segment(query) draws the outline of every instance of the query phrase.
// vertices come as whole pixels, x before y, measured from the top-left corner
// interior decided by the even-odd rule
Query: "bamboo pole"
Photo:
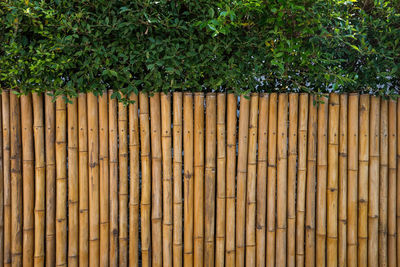
[[[99,98],[99,166],[100,200],[100,242],[99,246],[100,252],[100,266],[108,266],[109,262],[109,170],[108,147],[108,99],[107,92],[104,92]]]
[[[125,267],[128,266],[128,199],[128,191],[129,187],[128,180],[128,136],[127,138],[128,130],[128,125],[127,108],[121,101],[118,105],[118,134],[119,162],[119,196],[118,194],[119,200],[119,266]]]
[[[338,245],[338,223],[337,225],[338,217],[338,178],[339,134],[339,94],[331,93],[329,99],[329,106],[328,139],[328,161],[327,184],[327,244],[326,259],[327,267],[334,267],[338,266],[338,255],[337,251]]]
[[[139,167],[139,132],[138,109],[138,95],[133,93],[129,97],[134,103],[129,105],[129,146],[130,164],[130,188],[129,231],[129,266],[135,267],[139,266],[139,204],[140,200],[139,191],[140,184]]]
[[[316,210],[316,266],[325,266],[326,248],[326,199],[327,177],[327,167],[328,163],[327,154],[328,118],[328,98],[324,97],[321,97],[322,102],[318,105],[318,128],[317,139],[318,137],[317,146],[317,175]]]
[[[215,256],[214,252],[215,248],[215,192],[216,194],[215,185],[216,153],[216,119],[217,121],[216,96],[213,92],[206,95],[206,121],[205,158],[205,165],[204,200],[205,204],[204,208],[205,228],[205,241],[204,264],[208,266],[214,266]]]
[[[109,107],[108,111],[109,131],[109,164],[110,162],[109,171],[109,186],[110,194],[109,198],[110,202],[109,204],[110,214],[110,232],[109,230],[110,238],[109,236],[110,245],[109,260],[110,266],[118,266],[118,245],[119,241],[118,238],[119,234],[118,219],[118,154],[118,105],[116,98],[111,98],[113,91],[109,90],[108,93],[108,97]],[[146,231],[146,226],[142,224],[143,234],[144,239]],[[143,188],[145,188],[145,172],[143,172]],[[143,256],[143,267],[146,262]]]
[[[359,116],[359,164],[358,162],[359,170],[358,186],[359,190],[358,195],[358,202],[359,204],[358,211],[358,266],[367,266],[368,258],[367,240],[368,238],[368,175],[369,153],[369,116],[370,110],[369,95],[360,95]]]
[[[236,173],[235,174],[236,166],[236,139],[237,117],[237,97],[231,93],[227,95],[227,119],[226,126],[227,130],[226,143],[226,199],[226,243],[225,266],[235,266],[235,216],[235,199],[236,185],[235,181]]]
[[[88,266],[88,252],[89,254],[88,245],[89,230],[88,205],[88,147],[87,140],[88,142],[87,117],[87,99],[85,93],[80,93],[78,97],[78,125],[79,129],[78,133],[79,161],[79,266]]]
[[[389,100],[388,115],[389,120],[388,125],[388,132],[389,136],[388,145],[388,166],[389,170],[388,179],[388,240],[388,266],[396,266],[396,255],[397,251],[396,246],[396,187],[396,152],[397,154],[396,145],[396,129],[397,125],[396,110],[396,102],[393,100]]]
[[[269,99],[270,97],[269,110],[269,122],[268,129],[269,127],[268,144],[268,152],[267,195],[267,233],[266,254],[266,266],[271,267],[275,266],[275,229],[276,199],[276,157],[277,143],[276,145],[277,135],[277,107],[278,97],[277,93],[271,93]]]
[[[4,221],[4,261],[3,259],[4,266],[8,267],[11,266],[11,201],[11,180],[10,157],[10,98],[8,90],[3,90],[2,95],[2,135],[3,164],[3,177],[4,203]]]
[[[4,236],[4,207],[5,209],[4,200],[5,195],[4,188],[4,176],[3,172],[4,170],[3,165],[4,167],[3,156],[3,132],[0,132],[0,264],[4,263],[5,258],[4,257]],[[0,106],[0,127],[2,127],[2,109]],[[0,95],[0,105],[2,101],[1,102],[2,95]]]
[[[173,191],[173,259],[173,265],[179,267],[183,265],[182,259],[183,245],[183,239],[182,232],[183,228],[182,213],[183,204],[182,185],[182,92],[174,92],[173,95]]]
[[[290,93],[289,96],[289,111],[288,154],[288,173],[287,180],[288,184],[287,191],[287,267],[293,267],[296,265],[295,260],[295,254],[296,246],[295,242],[296,228],[296,177],[297,151],[297,137],[298,123],[298,93]]]
[[[142,267],[151,266],[151,222],[150,218],[151,202],[151,181],[150,140],[149,113],[149,104],[148,97],[144,92],[140,92],[139,96],[140,114],[139,112],[140,126],[141,153],[142,173],[142,184],[141,207],[141,234],[142,262]]]
[[[225,227],[226,205],[225,201],[226,189],[225,173],[226,163],[226,139],[226,127],[225,123],[226,111],[226,93],[218,93],[217,96],[217,115],[216,124],[217,148],[217,186],[216,209],[219,212],[216,212],[216,233],[215,256],[215,267],[223,267],[225,263],[224,259],[225,255]]]
[[[56,99],[56,130],[55,145],[56,167],[56,266],[67,266],[67,195],[67,168],[66,164],[67,156],[67,149],[66,145],[67,137],[67,117],[65,100],[60,97]]]
[[[163,228],[162,226],[163,234],[163,266],[172,266],[173,260],[172,248],[173,240],[173,216],[172,177],[172,173],[171,134],[171,98],[170,94],[161,94],[161,130],[162,152],[163,176]]]
[[[307,164],[307,155],[308,117],[309,95],[305,93],[301,93],[299,101],[299,114],[298,137],[298,165],[297,190],[296,223],[296,266],[304,266],[305,249],[304,245],[305,241],[305,210],[306,186]]]
[[[256,224],[256,186],[257,164],[257,145],[258,117],[258,113],[259,97],[257,93],[252,93],[250,100],[250,110],[248,132],[247,178],[247,193],[245,214],[246,220],[246,258],[246,266],[256,266],[256,232],[255,228]]]
[[[98,110],[98,98],[92,93],[88,93],[87,98],[88,131],[88,144],[89,168],[88,172],[89,182],[89,266],[99,266],[99,261],[100,257],[99,252],[99,184],[99,150],[98,121],[99,117]]]
[[[396,231],[397,229],[397,254],[397,263],[400,264],[400,166],[400,120],[398,119],[397,122],[397,152],[396,150],[397,158],[397,172],[396,183],[397,181],[396,188],[397,195],[396,204],[396,215],[397,219],[396,220],[397,226]],[[397,118],[398,118],[400,118],[400,104],[398,99],[397,104]]]
[[[263,93],[259,99],[258,135],[258,148],[257,167],[256,204],[257,211],[256,212],[256,266],[263,267],[265,266],[265,258],[266,218],[266,207],[267,173],[267,151],[268,129],[268,120],[269,98],[269,94]]]
[[[45,125],[46,129],[45,133],[46,161],[46,246],[46,266],[49,267],[55,266],[56,258],[56,235],[55,237],[56,230],[55,226],[56,202],[56,163],[55,150],[56,126],[55,121],[56,117],[55,104],[52,100],[51,96],[45,94]]]

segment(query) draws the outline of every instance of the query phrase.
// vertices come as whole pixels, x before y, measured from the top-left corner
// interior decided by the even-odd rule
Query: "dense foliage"
[[[393,96],[398,94],[400,71],[400,5],[397,1],[377,0],[224,0],[220,1],[202,0],[142,0],[138,1],[114,0],[1,0],[0,8],[0,87],[16,89],[23,93],[31,91],[54,91],[57,95],[74,96],[79,92],[92,91],[99,93],[107,89],[116,89],[116,98],[139,90],[152,91],[190,90],[197,91],[226,90],[238,92],[284,90],[320,93],[331,91],[349,92],[354,91]]]

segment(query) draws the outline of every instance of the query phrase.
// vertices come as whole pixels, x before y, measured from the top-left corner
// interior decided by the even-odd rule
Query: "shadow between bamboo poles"
[[[149,103],[148,96],[144,93],[140,92],[139,96],[140,114],[139,112],[140,126],[141,155],[142,171],[142,184],[141,207],[141,236],[142,260],[142,264],[144,267],[151,266],[151,222],[150,218],[151,192],[151,181],[150,140],[149,111]]]
[[[256,232],[255,228],[256,224],[256,187],[257,165],[257,142],[258,120],[258,112],[259,100],[258,93],[252,93],[250,99],[250,110],[248,132],[248,144],[247,167],[247,193],[245,214],[246,220],[246,250],[245,252],[246,266],[256,266]]]
[[[328,128],[328,97],[321,97],[321,102],[318,106],[318,131],[317,135],[318,140],[317,143],[317,180],[316,205],[316,266],[325,266],[326,248],[326,199],[327,177],[327,144]]]
[[[92,93],[88,93],[87,98],[88,131],[88,145],[89,165],[89,169],[88,173],[89,177],[89,266],[99,266],[99,257],[100,259],[99,250],[99,160],[98,162],[99,154],[98,117],[98,98]]]
[[[226,205],[225,201],[226,191],[226,178],[225,174],[226,162],[226,127],[225,123],[226,115],[226,93],[217,93],[217,117],[216,121],[217,151],[217,183],[216,210],[219,212],[216,212],[216,233],[215,256],[215,267],[223,267],[225,263],[224,259],[225,257],[225,227]]]
[[[332,92],[329,97],[329,105],[328,138],[328,161],[327,184],[327,242],[326,259],[327,267],[334,267],[338,266],[338,255],[337,251],[338,247],[338,167],[339,145],[339,112],[340,110],[339,95]]]
[[[5,267],[11,266],[11,180],[10,157],[10,100],[9,91],[3,90],[2,95],[2,139],[3,147],[2,145],[3,155],[3,177],[4,203],[3,201],[4,207],[4,258],[3,262]]]
[[[67,168],[66,164],[67,156],[67,121],[66,123],[67,117],[65,100],[60,97],[56,99],[56,130],[55,145],[56,167],[56,266],[67,266],[67,192]]]
[[[297,142],[298,134],[297,136],[298,124],[298,112],[299,114],[298,105],[298,93],[290,93],[289,96],[289,110],[288,155],[288,175],[287,179],[288,184],[287,191],[287,263],[286,263],[288,267],[293,267],[297,264],[295,262],[296,246],[295,240],[296,230],[296,186],[297,152]]]
[[[397,167],[396,174],[397,172],[396,183],[397,181],[396,190],[396,214],[397,220],[396,218],[397,227],[396,231],[397,231],[396,251],[397,257],[397,263],[400,264],[400,120],[398,119],[397,122],[397,152],[396,150],[397,158]],[[398,99],[397,104],[397,118],[398,118],[400,117],[400,104]]]
[[[128,125],[127,108],[122,102],[118,102],[118,129],[119,167],[119,195],[118,193],[119,201],[119,266],[128,266],[128,199],[128,191],[129,187],[128,180],[128,136],[127,138],[128,130]]]
[[[268,113],[269,105],[269,94],[264,93],[259,96],[259,106],[258,129],[258,145],[257,168],[256,202],[256,266],[265,267],[265,244],[266,230],[266,211],[267,165],[267,149],[268,131],[269,111]]]
[[[163,234],[163,266],[172,266],[173,260],[172,258],[173,254],[172,246],[173,248],[173,217],[172,176],[172,162],[171,145],[172,141],[171,130],[171,98],[170,94],[161,93],[161,130],[162,152],[163,178],[163,228],[162,226]]]
[[[206,95],[206,118],[205,129],[206,133],[205,146],[205,155],[204,198],[205,207],[204,208],[205,232],[204,251],[204,264],[207,266],[214,266],[215,256],[214,252],[215,248],[215,192],[216,194],[215,185],[216,153],[216,120],[217,115],[216,102],[216,96],[213,92]]]
[[[269,99],[270,97],[269,110],[269,122],[268,129],[269,127],[268,146],[268,157],[267,190],[267,229],[266,258],[266,266],[271,267],[275,266],[275,225],[276,203],[276,159],[276,153],[277,147],[276,143],[277,137],[277,107],[278,97],[277,93],[271,93]]]
[[[396,101],[392,100],[389,100],[388,115],[389,122],[388,123],[388,132],[389,136],[388,145],[388,172],[389,170],[388,177],[388,266],[396,266],[396,201],[396,166],[396,125],[397,121],[396,114]]]
[[[78,125],[79,129],[78,133],[79,161],[79,266],[88,266],[88,257],[89,249],[88,245],[89,229],[89,222],[88,213],[89,203],[88,197],[89,193],[88,188],[89,184],[88,179],[88,147],[87,140],[88,142],[87,107],[87,98],[85,93],[80,93],[78,97]]]
[[[194,245],[194,254],[193,258],[194,266],[203,266],[204,258],[204,183],[204,93],[195,93],[194,96],[194,169],[194,216],[197,220],[194,220],[193,241]]]
[[[99,98],[99,164],[100,202],[100,246],[100,266],[108,266],[109,260],[109,236],[110,238],[109,229],[109,169],[108,146],[108,99],[107,92],[104,92]]]
[[[4,172],[3,153],[3,149],[2,151],[3,145],[3,132],[0,132],[0,219],[0,264],[4,262],[5,258],[4,257],[4,177],[3,170]],[[1,116],[2,110],[0,106],[0,128],[2,124],[2,114]],[[0,104],[2,103],[1,99],[2,95],[0,93]]]
[[[139,131],[138,108],[138,95],[133,93],[128,98],[135,103],[129,105],[129,138],[130,182],[130,187],[129,232],[129,266],[135,267],[139,265],[139,205],[140,200],[139,189],[140,185],[139,170]]]
[[[108,93],[108,99],[109,107],[108,111],[109,131],[109,176],[109,186],[110,194],[109,198],[110,202],[109,206],[110,212],[110,238],[110,245],[109,260],[110,266],[118,266],[118,245],[119,241],[118,239],[119,235],[118,206],[119,205],[118,198],[118,103],[116,98],[111,98],[113,91],[109,90]],[[142,223],[143,235],[146,233],[146,227]],[[146,264],[145,257],[143,259],[143,264]]]
[[[173,260],[173,265],[179,267],[183,265],[182,258],[183,260],[183,238],[182,234],[183,226],[183,208],[182,181],[182,92],[174,92],[173,95],[173,191]]]
[[[287,148],[288,128],[287,130],[288,122],[288,96],[284,93],[279,94],[278,109],[278,114],[277,149],[277,202],[276,207],[277,211],[276,234],[276,266],[286,266],[286,242],[287,234],[286,236],[287,226]]]
[[[235,266],[235,228],[236,224],[235,219],[235,208],[236,186],[236,139],[237,117],[237,98],[233,93],[227,94],[227,119],[226,126],[227,130],[226,159],[226,243],[225,266]]]
[[[360,95],[359,116],[359,161],[358,165],[359,170],[358,185],[359,189],[358,196],[358,201],[359,205],[358,210],[358,266],[367,266],[368,258],[367,240],[368,238],[368,181],[369,149],[369,125],[370,103],[369,95]]]
[[[309,95],[305,93],[300,94],[299,105],[299,114],[298,137],[298,173],[297,182],[296,225],[296,266],[304,266],[305,249],[304,245],[305,241],[305,210],[306,186],[307,164],[307,148],[308,126],[308,119]]]
[[[46,129],[45,133],[46,151],[46,246],[46,267],[55,266],[56,258],[56,235],[55,237],[56,230],[55,226],[56,202],[56,168],[55,143],[56,137],[55,108],[55,104],[52,100],[51,96],[45,94],[45,125]]]

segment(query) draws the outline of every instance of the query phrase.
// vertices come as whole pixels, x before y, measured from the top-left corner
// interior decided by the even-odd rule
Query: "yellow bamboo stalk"
[[[87,117],[87,99],[85,93],[80,93],[78,97],[78,125],[79,131],[78,131],[79,163],[79,266],[88,266],[88,255],[89,251],[88,246],[89,229],[88,206],[88,147],[87,140],[88,142]]]
[[[173,95],[173,191],[174,189],[173,196],[173,265],[179,267],[183,265],[182,259],[183,245],[183,238],[182,233],[183,227],[182,214],[183,208],[182,181],[182,92],[174,92]]]
[[[88,143],[89,169],[88,173],[89,179],[89,266],[99,266],[99,261],[100,257],[99,252],[99,159],[99,147],[98,124],[99,115],[98,112],[98,98],[92,93],[88,93],[87,98],[88,131]]]
[[[161,129],[162,153],[163,175],[163,228],[162,226],[163,234],[163,266],[172,266],[173,258],[172,243],[173,245],[173,216],[172,177],[172,165],[171,142],[172,144],[171,135],[171,99],[170,94],[161,94]]]
[[[151,221],[150,217],[151,203],[151,182],[150,139],[149,112],[149,104],[148,97],[144,92],[140,92],[139,96],[140,114],[139,112],[140,126],[141,153],[142,173],[142,184],[141,207],[141,231],[142,265],[143,267],[151,266]]]
[[[289,110],[288,155],[288,171],[287,181],[288,185],[287,190],[287,260],[286,265],[289,267],[293,267],[297,264],[295,263],[296,245],[295,241],[296,229],[296,186],[297,142],[298,118],[298,93],[290,93],[289,96]]]
[[[118,217],[118,147],[118,104],[116,98],[111,98],[113,92],[109,89],[108,93],[109,111],[108,109],[109,132],[109,164],[110,162],[109,171],[109,186],[110,194],[109,198],[110,202],[109,204],[110,214],[110,232],[109,230],[110,238],[109,236],[110,245],[109,260],[110,266],[118,266],[118,242],[119,231],[118,224],[119,224]],[[143,234],[143,238],[145,233],[146,227],[142,224]],[[143,257],[143,264],[146,264],[145,257]],[[143,181],[143,185],[145,185],[145,178]],[[145,172],[142,174],[145,175]]]
[[[339,137],[339,98],[339,94],[331,93],[329,99],[329,111],[328,134],[328,161],[327,184],[327,244],[326,259],[327,267],[334,267],[338,266],[338,255],[337,251],[338,245],[338,223],[337,225],[338,217],[338,175]]]
[[[250,110],[248,132],[248,144],[247,167],[247,187],[246,210],[246,244],[245,242],[246,249],[246,254],[245,261],[247,266],[256,266],[256,194],[256,187],[257,165],[257,140],[258,122],[258,113],[259,97],[257,93],[252,93],[250,100]]]
[[[4,266],[8,267],[11,266],[11,180],[10,157],[10,98],[8,90],[3,90],[2,95],[2,139],[3,147],[2,145],[3,159],[3,177],[4,203],[3,201],[4,207],[4,261],[3,259]]]
[[[129,105],[129,133],[130,177],[130,188],[129,231],[129,266],[135,267],[139,266],[139,204],[140,200],[139,191],[140,182],[139,173],[139,131],[138,108],[138,95],[132,93],[129,97],[131,101],[134,101],[134,103]]]
[[[278,97],[277,93],[271,93],[269,99],[270,97],[269,110],[269,123],[268,148],[268,152],[267,195],[267,233],[266,254],[266,266],[271,267],[275,266],[275,235],[276,231],[275,227],[276,203],[276,174],[277,170],[276,167],[277,135],[277,107]]]
[[[400,261],[400,167],[397,167],[396,188],[397,195],[396,200],[396,213],[397,221],[396,219],[397,229],[397,245],[397,262],[399,265]],[[397,158],[397,166],[400,166],[400,120],[397,120],[397,152],[396,150]],[[398,99],[397,104],[397,118],[400,118],[400,104]]]
[[[217,115],[216,102],[216,96],[213,92],[206,95],[206,125],[205,129],[206,133],[205,150],[205,168],[204,197],[205,207],[204,205],[205,235],[204,264],[208,266],[214,266],[215,256],[214,252],[215,248],[215,192],[216,194],[215,185],[216,153],[216,120]]]
[[[367,266],[368,258],[367,240],[368,238],[368,180],[369,148],[369,122],[370,104],[369,95],[360,95],[359,116],[359,164],[358,162],[359,169],[358,186],[359,190],[358,195],[358,201],[359,205],[358,210],[358,266]]]
[[[338,223],[338,265],[341,267],[346,266],[347,260],[347,165],[348,167],[347,158],[348,136],[347,132],[348,128],[348,95],[343,94],[340,95],[339,128],[339,193],[338,216],[339,216]]]
[[[4,263],[4,211],[4,178],[3,171],[4,171],[3,164],[4,166],[3,159],[3,133],[1,130],[0,135],[0,264]],[[0,128],[2,124],[2,109],[0,106]],[[2,95],[0,95],[0,104],[2,103],[1,99]]]
[[[225,142],[226,134],[226,127],[225,123],[226,109],[226,93],[218,93],[217,96],[217,117],[216,121],[217,151],[217,183],[216,210],[219,212],[216,212],[216,233],[215,256],[215,267],[223,267],[225,263],[224,259],[225,257],[225,224],[226,206],[225,202],[226,188],[225,174],[226,162],[226,140]]]
[[[327,154],[328,119],[328,98],[324,97],[321,97],[321,102],[318,107],[318,128],[317,161],[317,192],[316,199],[316,266],[325,266],[326,248],[326,199],[327,177],[327,167],[328,163]]]
[[[299,101],[299,114],[298,137],[298,169],[297,186],[296,227],[296,266],[304,266],[305,249],[304,245],[305,241],[305,227],[304,229],[305,223],[306,186],[307,164],[307,156],[308,116],[309,96],[305,93],[301,93]]]
[[[308,134],[307,165],[306,197],[306,228],[305,233],[306,237],[305,244],[305,265],[308,267],[315,267],[315,209],[316,205],[315,201],[316,199],[315,195],[316,181],[316,171],[317,149],[317,136],[318,132],[317,125],[318,117],[317,119],[318,109],[316,103],[316,97],[312,96],[309,102]]]
[[[100,204],[100,260],[100,266],[108,266],[109,262],[109,193],[109,170],[108,147],[108,97],[106,92],[99,96],[99,160]]]
[[[396,161],[396,125],[397,121],[396,112],[396,102],[393,100],[389,100],[388,115],[389,122],[388,123],[388,132],[389,136],[388,145],[388,166],[389,170],[388,177],[388,239],[388,266],[392,267],[396,266],[397,262],[396,255],[397,251],[396,244],[396,184],[396,174],[397,170]]]
[[[226,243],[225,266],[235,266],[235,216],[235,209],[236,185],[235,181],[236,173],[236,138],[237,116],[237,97],[231,93],[227,95],[227,120],[226,124],[227,130],[226,143],[227,141],[226,152]]]
[[[119,266],[128,266],[128,208],[128,191],[129,187],[128,180],[128,136],[127,138],[128,130],[128,125],[127,108],[121,101],[118,105],[118,136],[119,146],[118,144],[119,152],[119,219]]]
[[[53,103],[51,96],[45,94],[45,125],[46,129],[45,133],[46,145],[46,257],[46,266],[49,267],[55,266],[56,262],[56,235],[55,237],[56,230],[55,226],[56,202],[56,171],[55,142],[56,134],[55,113],[55,103]]]

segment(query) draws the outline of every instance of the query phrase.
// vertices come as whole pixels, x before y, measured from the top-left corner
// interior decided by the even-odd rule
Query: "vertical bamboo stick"
[[[338,223],[339,223],[338,230],[338,265],[341,267],[346,266],[347,260],[347,165],[348,167],[347,158],[347,152],[348,136],[347,132],[348,126],[348,96],[345,94],[340,95],[339,128],[339,195],[338,214],[339,218]]]
[[[301,93],[299,101],[299,115],[298,138],[298,165],[297,190],[296,223],[296,266],[304,267],[305,247],[304,249],[305,237],[305,227],[304,229],[305,223],[306,186],[307,164],[307,155],[308,117],[309,95],[305,93]]]
[[[139,266],[139,200],[140,202],[139,193],[140,182],[139,173],[139,137],[138,104],[138,95],[133,93],[129,97],[131,101],[134,101],[134,103],[129,105],[129,133],[130,177],[130,189],[129,232],[129,266],[135,267]]]
[[[227,95],[227,134],[226,138],[227,142],[226,153],[226,245],[225,266],[235,266],[235,216],[235,199],[236,185],[235,181],[236,173],[236,139],[237,117],[237,97],[231,93]]]
[[[55,142],[56,138],[55,109],[55,103],[53,103],[51,96],[45,94],[45,121],[46,133],[45,131],[46,147],[46,258],[46,266],[49,267],[55,266],[56,262],[56,240],[55,236],[56,230],[55,226],[56,202],[56,169]]]
[[[174,92],[173,95],[173,191],[174,189],[173,196],[173,265],[179,267],[183,265],[182,260],[183,242],[183,238],[182,234],[183,226],[182,210],[183,206],[182,183],[182,92]]]
[[[250,100],[250,110],[248,132],[248,144],[247,167],[247,193],[245,214],[246,220],[246,244],[245,242],[246,250],[246,266],[256,266],[256,232],[255,228],[256,224],[256,186],[257,164],[257,146],[258,114],[258,106],[259,98],[257,93],[252,93]]]
[[[4,177],[3,172],[4,170],[3,165],[4,167],[3,158],[3,132],[0,132],[0,264],[4,263],[5,258],[4,257],[4,206]],[[0,126],[1,128],[2,122],[2,109],[0,106]],[[0,105],[1,105],[2,100],[0,98]],[[0,95],[1,98],[3,96],[1,95]]]
[[[170,94],[161,94],[161,129],[162,151],[163,177],[163,266],[172,266],[173,256],[172,252],[173,224],[173,209],[172,205],[173,201],[172,192],[172,171],[171,136],[171,98]]]
[[[329,111],[328,134],[328,161],[327,184],[327,244],[326,259],[327,267],[336,267],[338,263],[337,243],[338,239],[338,227],[337,223],[338,219],[338,169],[339,135],[339,94],[331,93],[329,99]]]
[[[79,266],[88,266],[88,241],[89,233],[88,202],[88,147],[87,143],[88,139],[87,124],[87,99],[85,93],[80,93],[78,99],[78,125],[79,129],[78,134],[79,158]]]
[[[3,90],[2,95],[2,127],[3,147],[2,145],[3,153],[3,172],[4,206],[4,266],[8,267],[11,266],[11,180],[10,157],[10,98],[8,90]]]
[[[204,264],[208,266],[214,266],[215,254],[214,256],[215,244],[215,191],[215,180],[216,158],[216,119],[217,115],[216,102],[216,95],[213,93],[208,93],[206,97],[206,120],[205,163],[204,201],[205,203],[204,209],[205,227],[205,241]]]
[[[118,105],[118,134],[119,146],[118,144],[119,152],[119,219],[119,266],[128,266],[128,195],[128,191],[129,187],[128,182],[128,140],[127,136],[128,132],[128,125],[127,108],[121,101]]]
[[[215,256],[215,267],[223,267],[225,263],[224,259],[225,255],[225,224],[226,206],[225,202],[226,188],[225,174],[226,162],[226,140],[225,142],[226,134],[225,118],[226,114],[226,97],[225,93],[219,93],[217,96],[217,117],[216,121],[217,127],[216,131],[217,141],[217,189],[216,210],[219,212],[216,212],[216,233]]]
[[[99,161],[100,205],[100,243],[99,247],[100,251],[100,266],[108,266],[109,262],[109,193],[109,170],[108,147],[108,99],[107,92],[104,92],[99,98]]]
[[[67,156],[67,149],[66,145],[67,137],[67,126],[66,107],[65,100],[59,97],[56,102],[56,135],[55,144],[56,166],[56,266],[67,266],[67,193],[67,168],[66,164]]]
[[[271,93],[269,99],[270,97],[269,110],[269,120],[268,151],[268,157],[267,190],[267,233],[266,254],[266,266],[271,267],[275,266],[275,225],[276,203],[276,154],[277,146],[276,142],[277,138],[277,106],[278,98],[276,93]]]
[[[327,177],[327,149],[328,115],[328,98],[324,97],[321,97],[322,102],[318,105],[318,133],[317,156],[317,184],[316,207],[316,266],[325,266],[326,248],[326,199]]]
[[[109,260],[110,266],[118,266],[118,245],[119,241],[118,239],[119,235],[118,220],[118,155],[118,105],[116,98],[111,98],[113,92],[109,89],[108,93],[109,111],[108,115],[109,127],[109,160],[110,164],[109,171],[109,184],[110,196],[109,198],[110,202],[109,206],[110,212],[110,230],[109,234],[110,246]],[[142,224],[143,230],[143,237],[146,232],[146,226]],[[143,258],[143,266],[146,262],[144,256]],[[145,182],[143,182],[143,186],[145,186]],[[144,171],[143,175],[147,174]]]
[[[257,167],[256,204],[257,211],[256,218],[256,266],[263,267],[265,266],[265,258],[266,218],[266,213],[267,167],[267,151],[268,129],[268,118],[269,98],[269,94],[263,93],[259,99],[258,135],[258,148]]]
[[[317,124],[318,119],[317,118],[318,111],[317,110],[317,106],[315,102],[316,98],[314,95],[309,102],[308,136],[307,170],[306,193],[306,228],[305,233],[306,237],[305,244],[305,263],[307,267],[315,267],[315,209],[316,203],[315,203],[316,173],[317,147],[317,137],[318,133]]]
[[[396,213],[397,221],[396,219],[397,227],[397,245],[397,263],[400,264],[400,120],[398,119],[397,122],[397,152],[396,150],[397,158],[397,172],[396,183],[397,181],[396,188],[397,195],[396,204]],[[398,99],[397,104],[397,118],[398,118],[400,118],[400,104]]]
[[[151,266],[151,222],[150,218],[151,202],[151,163],[150,159],[151,155],[150,148],[150,137],[149,114],[149,104],[148,97],[144,92],[140,92],[139,96],[140,114],[139,112],[140,118],[141,153],[142,173],[142,185],[141,208],[141,236],[142,260],[142,264],[144,267]]]
[[[367,255],[368,223],[368,175],[369,153],[369,116],[370,110],[369,95],[360,95],[359,118],[359,164],[359,178],[358,188],[359,186],[358,201],[359,205],[358,210],[358,266],[367,266]]]
[[[388,125],[388,132],[389,136],[388,145],[388,153],[389,151],[388,159],[388,166],[389,170],[388,177],[388,242],[388,266],[396,266],[396,205],[396,165],[396,125],[397,121],[396,114],[396,102],[393,100],[389,100],[388,116],[389,120]]]

